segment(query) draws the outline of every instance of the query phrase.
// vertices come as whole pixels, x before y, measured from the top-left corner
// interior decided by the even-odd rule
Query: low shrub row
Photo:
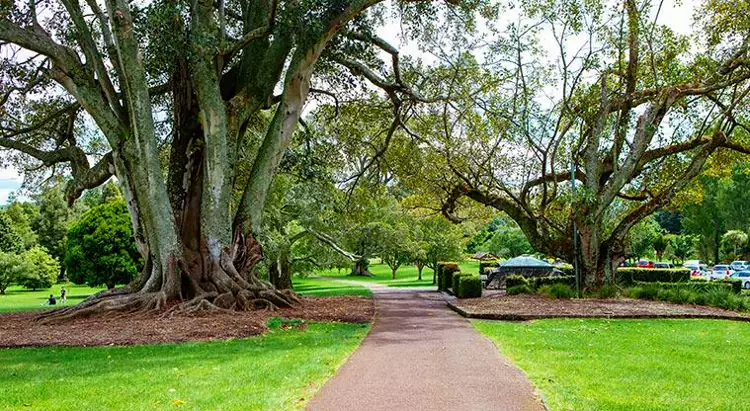
[[[556,283],[551,285],[544,285],[538,288],[537,292],[548,297],[556,299],[570,299],[576,297],[576,293],[569,285],[562,283]]]
[[[535,290],[536,290],[544,286],[551,286],[557,284],[563,284],[574,288],[576,280],[574,275],[570,276],[535,277],[526,277],[518,275],[511,275],[506,278],[506,290],[513,287],[521,285],[525,285]]]
[[[690,270],[682,268],[676,269],[656,269],[634,268],[618,268],[616,272],[617,279],[617,283],[624,286],[627,286],[639,281],[644,282],[658,282],[667,283],[686,282],[690,280]]]
[[[665,283],[650,283],[642,282],[636,286],[626,289],[624,293],[626,297],[648,300],[657,300],[680,304],[687,304],[704,305],[739,311],[750,311],[750,297],[740,295],[732,291],[730,287],[696,287],[686,284],[677,285]],[[713,285],[719,283],[709,283]]]
[[[713,282],[701,281],[693,281],[676,283],[664,282],[650,282],[636,281],[631,285],[641,287],[652,286],[664,289],[669,289],[684,288],[700,292],[704,292],[717,289],[731,291],[738,295],[741,291],[741,282],[737,281],[717,281]]]

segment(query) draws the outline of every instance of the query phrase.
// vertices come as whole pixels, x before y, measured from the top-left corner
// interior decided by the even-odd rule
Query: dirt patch
[[[714,318],[744,321],[750,321],[750,316],[731,311],[712,307],[674,304],[665,302],[627,299],[552,299],[540,296],[517,295],[507,297],[458,300],[451,302],[449,306],[463,316],[471,318],[506,320],[526,320],[546,318]]]
[[[35,321],[38,313],[22,313],[0,314],[0,347],[127,345],[195,341],[249,337],[267,331],[266,324],[269,318],[278,317],[320,321],[367,322],[371,320],[375,311],[373,299],[361,297],[308,297],[298,306],[273,312],[265,311],[255,311],[231,313],[210,313],[191,315],[182,314],[162,319],[158,314],[142,315],[98,316],[73,320],[60,324],[42,325]]]

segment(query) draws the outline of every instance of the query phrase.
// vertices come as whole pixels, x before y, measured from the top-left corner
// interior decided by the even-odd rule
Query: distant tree
[[[722,182],[717,179],[703,176],[697,180],[703,195],[696,201],[690,202],[683,207],[683,226],[687,234],[692,234],[697,236],[696,248],[702,260],[718,263],[720,250],[721,236],[725,232],[727,223],[723,210],[725,206],[721,200]]]
[[[679,260],[681,264],[687,258],[691,255],[696,240],[694,235],[681,235],[671,236],[669,240],[669,245],[666,252],[672,261]]]
[[[675,212],[666,210],[662,210],[655,215],[656,220],[659,224],[662,229],[668,233],[673,234],[680,234],[682,230],[682,214],[679,212]]]
[[[18,282],[24,275],[28,268],[22,256],[12,253],[8,253],[0,251],[0,294],[5,294],[6,289],[10,284]]]
[[[11,218],[16,232],[20,236],[23,243],[23,249],[27,250],[36,245],[38,242],[37,236],[32,227],[32,223],[37,217],[39,213],[38,208],[33,204],[29,202],[22,202],[15,200],[3,211]]]
[[[654,218],[648,217],[633,227],[631,231],[628,235],[626,244],[630,255],[638,259],[642,257],[653,255],[655,250],[654,243],[661,234],[659,225]]]
[[[525,254],[529,254],[534,253],[534,249],[521,229],[512,221],[505,225],[495,230],[489,240],[483,245],[483,249],[503,258],[510,258]]]
[[[24,272],[18,282],[26,288],[34,290],[39,289],[45,289],[51,287],[57,279],[60,271],[60,265],[57,260],[48,253],[43,247],[36,246],[23,253],[23,258],[28,268]]]
[[[39,208],[39,213],[36,219],[33,223],[33,227],[38,237],[39,244],[47,250],[60,264],[60,271],[59,276],[62,278],[65,272],[64,260],[66,249],[66,236],[71,223],[81,212],[82,204],[74,208],[68,207],[62,187],[57,185],[45,187],[42,191],[35,199]]]
[[[23,251],[24,244],[21,236],[18,232],[10,216],[4,211],[0,211],[0,250],[5,252],[18,253]]]
[[[437,280],[436,274],[437,263],[443,261],[456,260],[461,257],[462,245],[462,233],[459,227],[442,217],[429,217],[421,221],[422,229],[425,233],[425,239],[426,247],[425,251],[426,257],[426,267],[433,269],[433,285]]]
[[[382,260],[391,270],[393,279],[395,279],[397,270],[404,264],[408,264],[411,258],[414,253],[412,249],[414,242],[410,235],[409,228],[404,222],[393,224],[383,223],[379,232],[380,236],[379,240],[378,253]]]
[[[721,242],[723,252],[728,259],[734,259],[742,256],[748,244],[748,235],[744,232],[740,230],[730,230],[723,235]]]
[[[71,226],[67,236],[68,247],[65,259],[69,277],[74,283],[81,284],[85,283],[93,287],[104,285],[111,289],[118,284],[127,284],[138,275],[143,264],[132,235],[132,229],[127,207],[123,201],[115,201],[95,207],[83,214],[79,220]]]
[[[663,259],[664,253],[669,245],[669,234],[660,233],[653,239],[653,248],[656,255],[659,260]]]

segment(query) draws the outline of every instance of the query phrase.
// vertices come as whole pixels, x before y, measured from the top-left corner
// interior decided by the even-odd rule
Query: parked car
[[[654,264],[652,261],[646,260],[639,260],[636,265],[637,268],[654,268]]]
[[[744,289],[749,289],[750,291],[750,270],[742,270],[744,271],[739,271],[732,274],[730,278],[734,279],[738,279],[742,281],[742,285]]]
[[[664,262],[656,262],[658,263],[654,263],[654,268],[659,269],[671,269],[675,268],[673,264]]]
[[[691,277],[693,278],[708,277],[708,270],[706,264],[687,264],[687,263],[682,266],[691,271]]]
[[[730,266],[734,271],[744,271],[750,269],[750,263],[747,261],[740,260],[736,260],[731,263]]]
[[[709,276],[709,280],[713,281],[723,279],[728,277],[732,275],[733,271],[729,265],[725,265],[716,265],[713,267]]]

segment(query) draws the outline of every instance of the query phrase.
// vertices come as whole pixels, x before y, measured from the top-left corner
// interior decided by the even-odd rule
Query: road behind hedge
[[[501,356],[493,343],[478,333],[467,321],[448,309],[441,298],[424,298],[424,291],[395,289],[372,284],[377,306],[376,322],[370,334],[342,368],[316,395],[308,406],[308,410],[334,411],[341,410],[462,410],[544,410],[542,404],[533,392],[533,388],[522,372]]]

